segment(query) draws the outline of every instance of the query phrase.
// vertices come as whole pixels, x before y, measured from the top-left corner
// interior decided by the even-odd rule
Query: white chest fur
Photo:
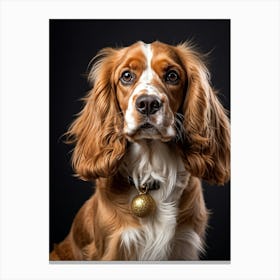
[[[160,188],[150,192],[156,202],[157,206],[156,212],[154,216],[140,219],[141,228],[126,228],[122,234],[122,246],[125,246],[127,250],[133,248],[136,255],[135,258],[138,260],[167,260],[170,254],[172,243],[175,233],[177,212],[179,199],[184,189],[187,185],[190,175],[185,169],[181,160],[175,150],[171,146],[159,141],[152,141],[148,142],[144,141],[143,142],[132,144],[124,161],[121,171],[124,175],[128,175],[132,177],[136,186],[135,190],[131,192],[131,199],[138,193],[136,188],[146,183],[151,183],[156,180],[160,183]]]

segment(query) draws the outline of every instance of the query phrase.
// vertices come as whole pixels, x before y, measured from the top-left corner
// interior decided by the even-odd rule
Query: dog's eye
[[[178,73],[174,70],[170,70],[166,73],[165,78],[165,80],[166,82],[171,84],[175,84],[179,81],[179,77]]]
[[[121,82],[125,85],[129,85],[132,84],[135,78],[135,74],[127,70],[128,71],[124,71],[121,76],[120,78]]]

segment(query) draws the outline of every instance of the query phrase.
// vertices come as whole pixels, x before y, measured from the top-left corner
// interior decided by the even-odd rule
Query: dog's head
[[[85,99],[85,107],[69,130],[69,134],[76,146],[73,155],[74,168],[80,177],[88,180],[100,177],[109,177],[116,173],[120,162],[126,151],[127,142],[136,142],[145,139],[155,139],[165,142],[174,141],[180,151],[187,170],[194,175],[212,182],[223,184],[229,177],[229,154],[230,150],[229,123],[223,108],[210,84],[208,71],[203,61],[202,56],[186,43],[175,46],[168,45],[157,41],[150,44],[138,42],[128,47],[116,49],[108,48],[101,50],[93,60],[89,78],[93,88]]]

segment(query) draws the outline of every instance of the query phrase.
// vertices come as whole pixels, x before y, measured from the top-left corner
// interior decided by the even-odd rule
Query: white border
[[[1,180],[0,207],[1,213],[0,274],[1,279],[126,279],[249,279],[279,279],[279,235],[279,127],[279,1],[103,1],[21,1],[1,1],[1,59]],[[155,264],[151,265],[123,264],[94,264],[88,265],[78,264],[56,265],[48,263],[48,116],[49,18],[147,18],[222,18],[231,19],[232,85],[231,89],[232,151],[232,217],[231,221],[232,233],[232,251],[230,264]]]

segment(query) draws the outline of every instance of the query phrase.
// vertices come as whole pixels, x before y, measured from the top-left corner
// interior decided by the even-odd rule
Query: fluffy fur
[[[84,180],[95,181],[97,191],[82,207],[75,218],[68,236],[60,244],[56,245],[50,256],[50,260],[197,260],[204,249],[204,239],[208,216],[203,197],[200,178],[212,183],[223,184],[230,178],[230,145],[229,122],[225,112],[210,84],[210,77],[202,56],[188,43],[172,46],[158,42],[150,44],[138,42],[128,47],[117,49],[108,48],[101,50],[93,60],[89,78],[93,87],[85,99],[85,107],[68,131],[69,141],[75,144],[73,155],[73,167],[78,176]],[[145,184],[151,185],[156,182],[160,188],[148,191],[157,203],[156,212],[145,218],[138,218],[131,213],[130,202],[138,192],[138,188]],[[132,178],[133,184],[129,183],[128,177]]]

